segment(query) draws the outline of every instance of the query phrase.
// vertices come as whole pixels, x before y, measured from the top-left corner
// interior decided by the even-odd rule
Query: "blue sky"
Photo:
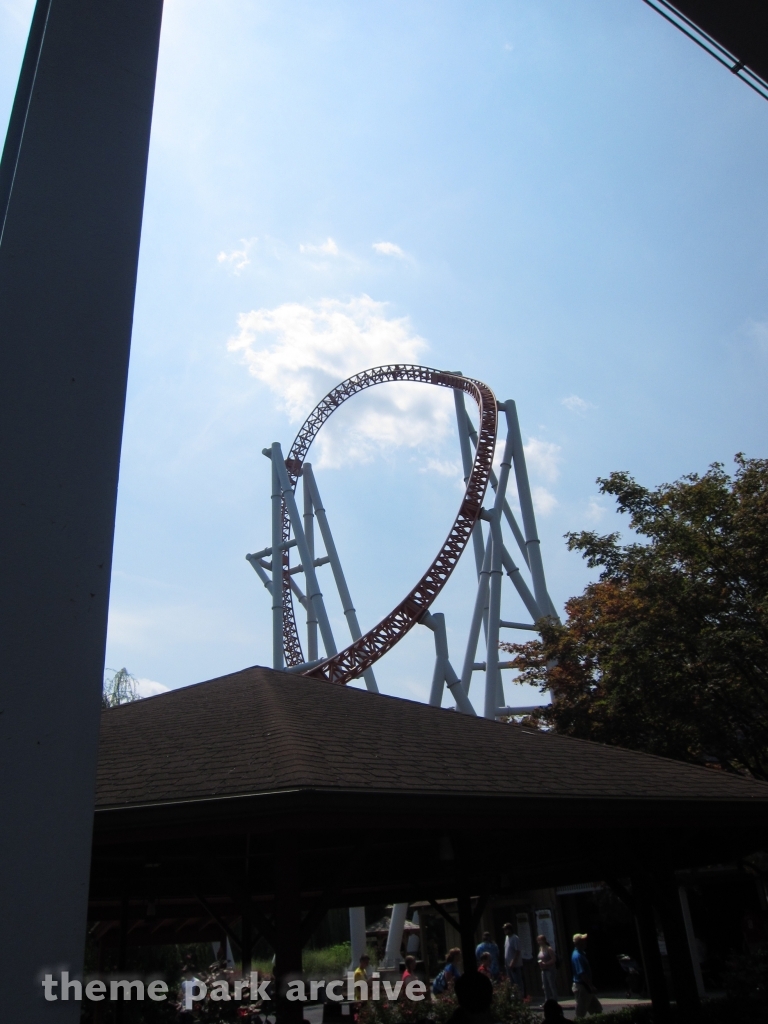
[[[618,527],[608,501],[598,498],[595,477],[624,468],[651,486],[743,452],[764,457],[768,371],[768,105],[639,1],[579,0],[289,2],[166,0],[147,190],[117,521],[107,664],[174,688],[271,659],[268,597],[243,557],[269,541],[269,466],[260,449],[278,439],[287,449],[305,412],[345,373],[397,357],[458,370],[487,382],[501,399],[516,398],[530,462],[550,590],[558,608],[590,578],[580,558],[564,549],[566,530]],[[376,623],[416,582],[443,540],[460,501],[458,451],[448,405],[415,386],[356,398],[312,457],[364,629]],[[419,627],[376,668],[383,691],[425,700],[431,675],[432,635]],[[7,120],[32,7],[28,0],[0,2],[0,117]],[[459,667],[472,597],[472,566],[466,562],[434,607],[446,612],[452,661]],[[526,703],[532,696],[508,685],[509,701]],[[338,638],[345,636],[339,608],[331,609]]]

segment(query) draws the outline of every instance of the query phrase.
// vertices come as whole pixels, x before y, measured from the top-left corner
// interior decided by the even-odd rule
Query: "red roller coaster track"
[[[380,623],[342,651],[305,671],[304,675],[344,684],[359,677],[391,648],[422,618],[449,578],[468,542],[481,510],[491,471],[497,431],[497,403],[491,389],[482,382],[451,373],[417,365],[391,364],[370,369],[348,378],[327,394],[307,418],[298,433],[285,461],[291,483],[294,489],[311,445],[323,424],[342,403],[359,392],[375,385],[392,381],[414,381],[462,391],[471,396],[478,406],[479,418],[478,442],[472,469],[457,517],[438,555],[413,589]],[[297,628],[288,576],[290,549],[283,550],[283,638],[286,661],[289,666],[301,665],[304,660]],[[290,540],[290,519],[283,503],[283,540]]]

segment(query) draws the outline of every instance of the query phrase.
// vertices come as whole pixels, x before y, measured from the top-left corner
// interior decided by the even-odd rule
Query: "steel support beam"
[[[473,460],[470,443],[470,432],[471,422],[467,413],[464,398],[464,392],[455,388],[453,392],[457,419],[457,429],[459,438],[462,461],[463,477],[466,486],[472,470]],[[479,578],[484,554],[484,542],[481,522],[477,521],[473,530],[473,545],[477,574]],[[475,433],[475,443],[477,443],[477,437]]]
[[[0,877],[8,894],[0,920],[0,1000],[4,1019],[20,1024],[76,1022],[82,1007],[76,1001],[44,1003],[40,975],[66,968],[75,976],[81,971],[84,947],[95,773],[119,459],[162,4],[160,0],[52,0],[39,0],[0,169],[0,218],[5,211],[0,252],[0,468],[0,531],[5,539],[0,556],[0,672],[3,714],[0,718],[0,822]]]
[[[294,493],[287,472],[280,444],[275,441],[271,447],[272,466],[276,468],[282,491],[282,496],[288,511],[301,560],[305,568],[305,577],[307,585],[307,598],[314,606],[318,621],[320,632],[327,656],[335,655],[337,651],[329,620],[306,540]]]
[[[311,556],[314,560],[314,514],[311,493],[306,476],[303,476],[303,501],[304,509],[303,514],[305,535],[307,540],[307,546]],[[307,649],[307,661],[316,661],[318,657],[318,622],[313,602],[306,602]]]
[[[508,429],[508,436],[512,436],[514,443],[514,468],[525,536],[525,541],[536,601],[543,613],[557,618],[556,612],[547,592],[541,552],[541,548],[536,525],[532,499],[516,405],[512,399],[504,403]]]
[[[271,591],[273,668],[281,671],[284,667],[283,622],[283,580],[282,557],[282,483],[278,469],[278,464],[282,459],[282,454],[278,443],[273,443],[271,451],[271,540],[273,569],[271,580]]]
[[[357,641],[362,635],[354,605],[346,581],[327,517],[313,473],[311,463],[304,463],[302,470],[305,486],[309,489],[310,500],[315,512],[334,578],[352,639]],[[368,668],[363,675],[368,691],[379,693],[372,667]]]

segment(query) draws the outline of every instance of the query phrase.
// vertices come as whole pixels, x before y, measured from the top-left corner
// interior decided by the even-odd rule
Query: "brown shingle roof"
[[[498,796],[737,802],[768,805],[768,785],[649,755],[465,716],[413,702],[257,667],[105,711],[102,718],[96,809],[209,799],[279,791],[312,789],[414,794],[463,794],[495,792]]]

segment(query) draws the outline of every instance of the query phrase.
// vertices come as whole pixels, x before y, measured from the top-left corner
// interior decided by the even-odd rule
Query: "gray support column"
[[[314,605],[325,650],[327,656],[335,655],[337,650],[313,563],[308,551],[301,518],[299,514],[293,490],[291,486],[280,445],[276,442],[272,445],[271,452],[272,463],[277,469],[283,496],[289,515],[296,540],[296,544],[304,569],[305,578],[307,583],[307,597]]]
[[[484,717],[495,719],[499,701],[500,676],[499,665],[499,629],[501,605],[502,561],[504,548],[501,529],[501,519],[511,467],[515,439],[512,433],[508,431],[501,463],[493,510],[490,519],[490,531],[492,543],[492,551],[489,588],[490,596],[488,619],[486,665],[486,681],[484,705]]]
[[[463,391],[454,388],[453,392],[457,419],[457,427],[459,438],[462,461],[464,484],[468,482],[472,470],[473,462],[470,443],[470,434],[469,430],[470,422],[466,410]],[[473,529],[472,538],[477,574],[480,574],[484,553],[484,543],[481,523],[478,520]]]
[[[95,775],[118,471],[141,223],[162,4],[160,0],[53,0],[43,34],[44,0],[39,5],[0,175],[8,198],[0,254],[0,533],[5,540],[0,555],[0,822],[0,878],[9,898],[0,917],[0,1003],[4,1019],[19,1024],[79,1021],[79,1002],[44,1002],[39,976],[46,970],[82,971]]]
[[[483,717],[495,720],[498,705],[499,657],[499,629],[502,574],[502,541],[500,524],[495,517],[491,524],[492,552],[490,576],[490,592],[489,621],[486,658],[486,680]]]
[[[385,951],[384,961],[380,966],[379,970],[390,970],[398,967],[405,921],[409,903],[397,903],[393,905]]]
[[[514,466],[529,562],[536,601],[543,613],[557,616],[547,591],[541,554],[541,548],[538,536],[519,423],[515,401],[509,400],[504,403],[508,427],[508,434],[514,436]]]
[[[303,475],[304,527],[307,544],[310,555],[314,559],[315,550],[314,543],[314,515],[312,498],[307,476]],[[317,616],[312,602],[307,602],[306,607],[307,639],[307,661],[315,661],[318,657],[318,627]]]
[[[278,469],[278,459],[282,459],[279,442],[272,445],[271,478],[271,548],[272,566],[271,589],[273,668],[281,671],[284,667],[283,620],[283,605],[282,590],[283,586],[282,555],[282,484]]]
[[[527,566],[529,566],[528,553],[524,537],[520,529],[516,519],[506,498],[503,503],[503,513],[514,536]],[[471,423],[467,413],[466,420],[466,428],[473,445],[476,447],[478,442],[477,433]],[[498,480],[494,471],[491,469],[490,478],[491,488],[496,491],[498,484]]]
[[[479,636],[488,595],[492,548],[492,535],[489,533],[480,574],[474,609],[470,627],[461,678],[461,683],[465,693],[469,692]]]
[[[362,635],[356,613],[346,581],[327,517],[312,470],[311,464],[305,463],[303,469],[305,484],[309,489],[312,503],[314,507],[318,523],[341,601],[352,639],[357,641]],[[372,667],[362,674],[369,692],[379,693]]]
[[[450,662],[444,613],[433,613],[426,612],[420,620],[421,624],[433,631],[435,635],[436,660],[429,702],[432,706],[441,706],[444,684],[447,684],[452,695],[456,701],[457,709],[462,713],[475,716],[475,711],[466,693],[461,680],[455,672]]]

